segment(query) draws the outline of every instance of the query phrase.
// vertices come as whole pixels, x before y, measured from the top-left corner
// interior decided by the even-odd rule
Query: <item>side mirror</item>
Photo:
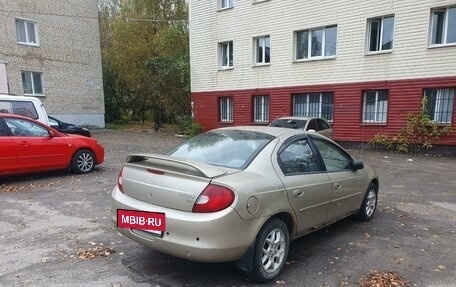
[[[54,138],[56,135],[54,131],[50,130],[49,131],[49,138]]]
[[[364,164],[363,164],[362,160],[353,160],[352,164],[352,168],[354,171],[359,170],[364,168]]]

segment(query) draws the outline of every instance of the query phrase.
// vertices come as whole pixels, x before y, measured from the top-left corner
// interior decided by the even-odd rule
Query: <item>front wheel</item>
[[[272,218],[263,226],[257,236],[255,244],[253,267],[251,271],[246,271],[247,276],[257,281],[262,282],[270,281],[279,275],[284,265],[288,255],[289,247],[289,232],[285,223],[279,219],[276,218]]]
[[[358,216],[361,220],[367,221],[373,218],[377,206],[378,192],[378,188],[376,184],[372,183],[370,183],[366,193],[359,211]]]
[[[90,150],[84,149],[80,150],[74,154],[72,159],[71,166],[71,170],[76,173],[82,174],[92,172],[95,166],[95,159],[94,155]]]

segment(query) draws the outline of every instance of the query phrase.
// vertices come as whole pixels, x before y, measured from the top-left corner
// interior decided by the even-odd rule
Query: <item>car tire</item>
[[[92,172],[95,166],[95,158],[94,153],[87,149],[83,149],[78,151],[73,155],[73,156],[71,164],[71,169],[74,173],[83,174]]]
[[[372,219],[376,210],[378,199],[378,186],[374,183],[370,183],[367,190],[362,203],[358,214],[358,218],[364,221],[368,221]]]
[[[259,282],[266,282],[273,279],[279,275],[286,261],[288,255],[290,240],[288,228],[284,222],[277,218],[272,218],[263,225],[256,238],[252,270],[246,272],[247,276]]]

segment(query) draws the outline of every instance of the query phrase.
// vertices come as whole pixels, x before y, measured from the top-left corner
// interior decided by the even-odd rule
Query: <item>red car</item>
[[[88,173],[93,171],[94,167],[104,161],[104,149],[95,139],[77,135],[68,135],[60,132],[35,120],[22,116],[0,112],[0,176],[39,172],[52,170],[67,169],[77,173]]]

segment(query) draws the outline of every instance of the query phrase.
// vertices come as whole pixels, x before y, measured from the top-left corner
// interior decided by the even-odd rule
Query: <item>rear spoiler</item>
[[[127,165],[149,160],[160,162],[163,164],[167,163],[179,166],[192,170],[194,175],[203,177],[208,178],[213,178],[224,175],[228,172],[223,168],[200,162],[195,162],[184,159],[164,155],[150,154],[133,154],[127,156],[125,164]]]

